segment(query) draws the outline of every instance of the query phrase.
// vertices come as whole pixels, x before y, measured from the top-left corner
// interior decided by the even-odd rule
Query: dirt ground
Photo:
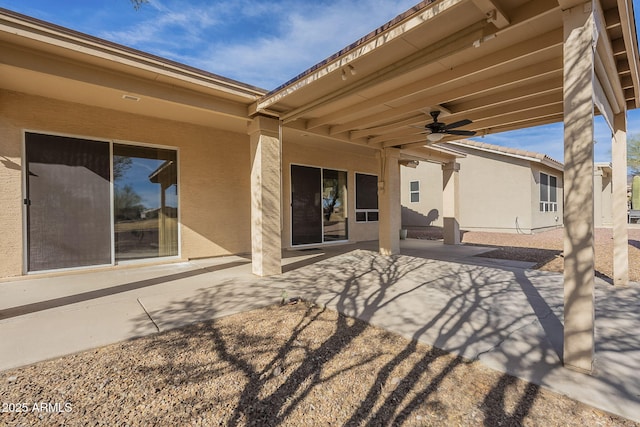
[[[563,228],[532,234],[495,233],[471,231],[461,231],[462,243],[496,247],[494,251],[480,255],[486,257],[535,262],[538,269],[542,270],[559,272],[563,272]],[[612,228],[597,228],[595,232],[596,275],[611,282],[613,275],[613,243]],[[640,227],[628,229],[629,239],[628,249],[629,255],[629,277],[631,281],[640,282]],[[410,229],[408,234],[409,238],[432,239],[442,239],[442,229],[438,227],[427,227],[419,229]]]
[[[636,426],[634,422],[608,414],[521,380],[435,348],[415,342],[330,310],[300,302],[294,305],[273,306],[101,348],[0,373],[1,425],[16,426],[36,425],[201,426],[398,426]]]

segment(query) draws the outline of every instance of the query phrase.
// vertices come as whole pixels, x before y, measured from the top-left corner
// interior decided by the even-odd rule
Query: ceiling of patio
[[[472,123],[459,129],[475,131],[477,136],[563,121],[563,9],[584,3],[578,0],[431,0],[426,1],[265,96],[252,107],[252,112],[278,116],[290,132],[323,137],[373,148],[400,147],[405,151],[424,150],[425,138],[420,127],[432,121],[429,111],[441,111],[439,120],[447,124],[468,118]],[[596,62],[596,85],[615,111],[635,108],[639,105],[638,52],[631,0],[602,0],[596,3],[596,22],[600,30]],[[443,141],[461,138],[448,136]]]

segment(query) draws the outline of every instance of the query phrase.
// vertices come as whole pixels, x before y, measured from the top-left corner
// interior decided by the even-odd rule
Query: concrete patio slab
[[[640,381],[636,375],[640,368],[640,284],[618,290],[599,280],[596,289],[596,334],[597,350],[593,375],[589,376],[565,369],[561,364],[563,332],[563,283],[561,274],[522,269],[509,263],[478,263],[477,255],[488,248],[458,246],[448,247],[435,241],[402,241],[403,255],[384,257],[375,252],[376,242],[285,252],[283,259],[284,274],[262,279],[252,275],[248,258],[228,257],[172,264],[20,280],[0,284],[4,296],[0,308],[0,371],[203,320],[207,320],[275,303],[282,299],[299,296],[411,338],[485,364],[494,369],[517,376],[596,407],[640,422]]]

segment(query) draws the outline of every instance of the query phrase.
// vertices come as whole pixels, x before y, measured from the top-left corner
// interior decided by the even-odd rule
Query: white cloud
[[[335,0],[313,3],[285,0],[277,2],[251,1],[224,1],[200,4],[169,1],[161,2],[150,0],[153,10],[149,19],[133,24],[126,29],[101,33],[101,37],[157,54],[228,77],[268,89],[272,89],[375,29],[413,5],[416,0],[405,0],[393,3],[393,8],[384,0]]]

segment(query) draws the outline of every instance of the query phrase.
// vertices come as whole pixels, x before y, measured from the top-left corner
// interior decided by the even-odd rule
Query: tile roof
[[[479,149],[477,150],[492,152],[512,157],[523,158],[542,163],[559,170],[563,170],[564,168],[563,163],[552,158],[545,154],[516,148],[502,146],[469,140],[461,140],[457,141],[450,141],[446,143],[459,147],[464,148]]]

